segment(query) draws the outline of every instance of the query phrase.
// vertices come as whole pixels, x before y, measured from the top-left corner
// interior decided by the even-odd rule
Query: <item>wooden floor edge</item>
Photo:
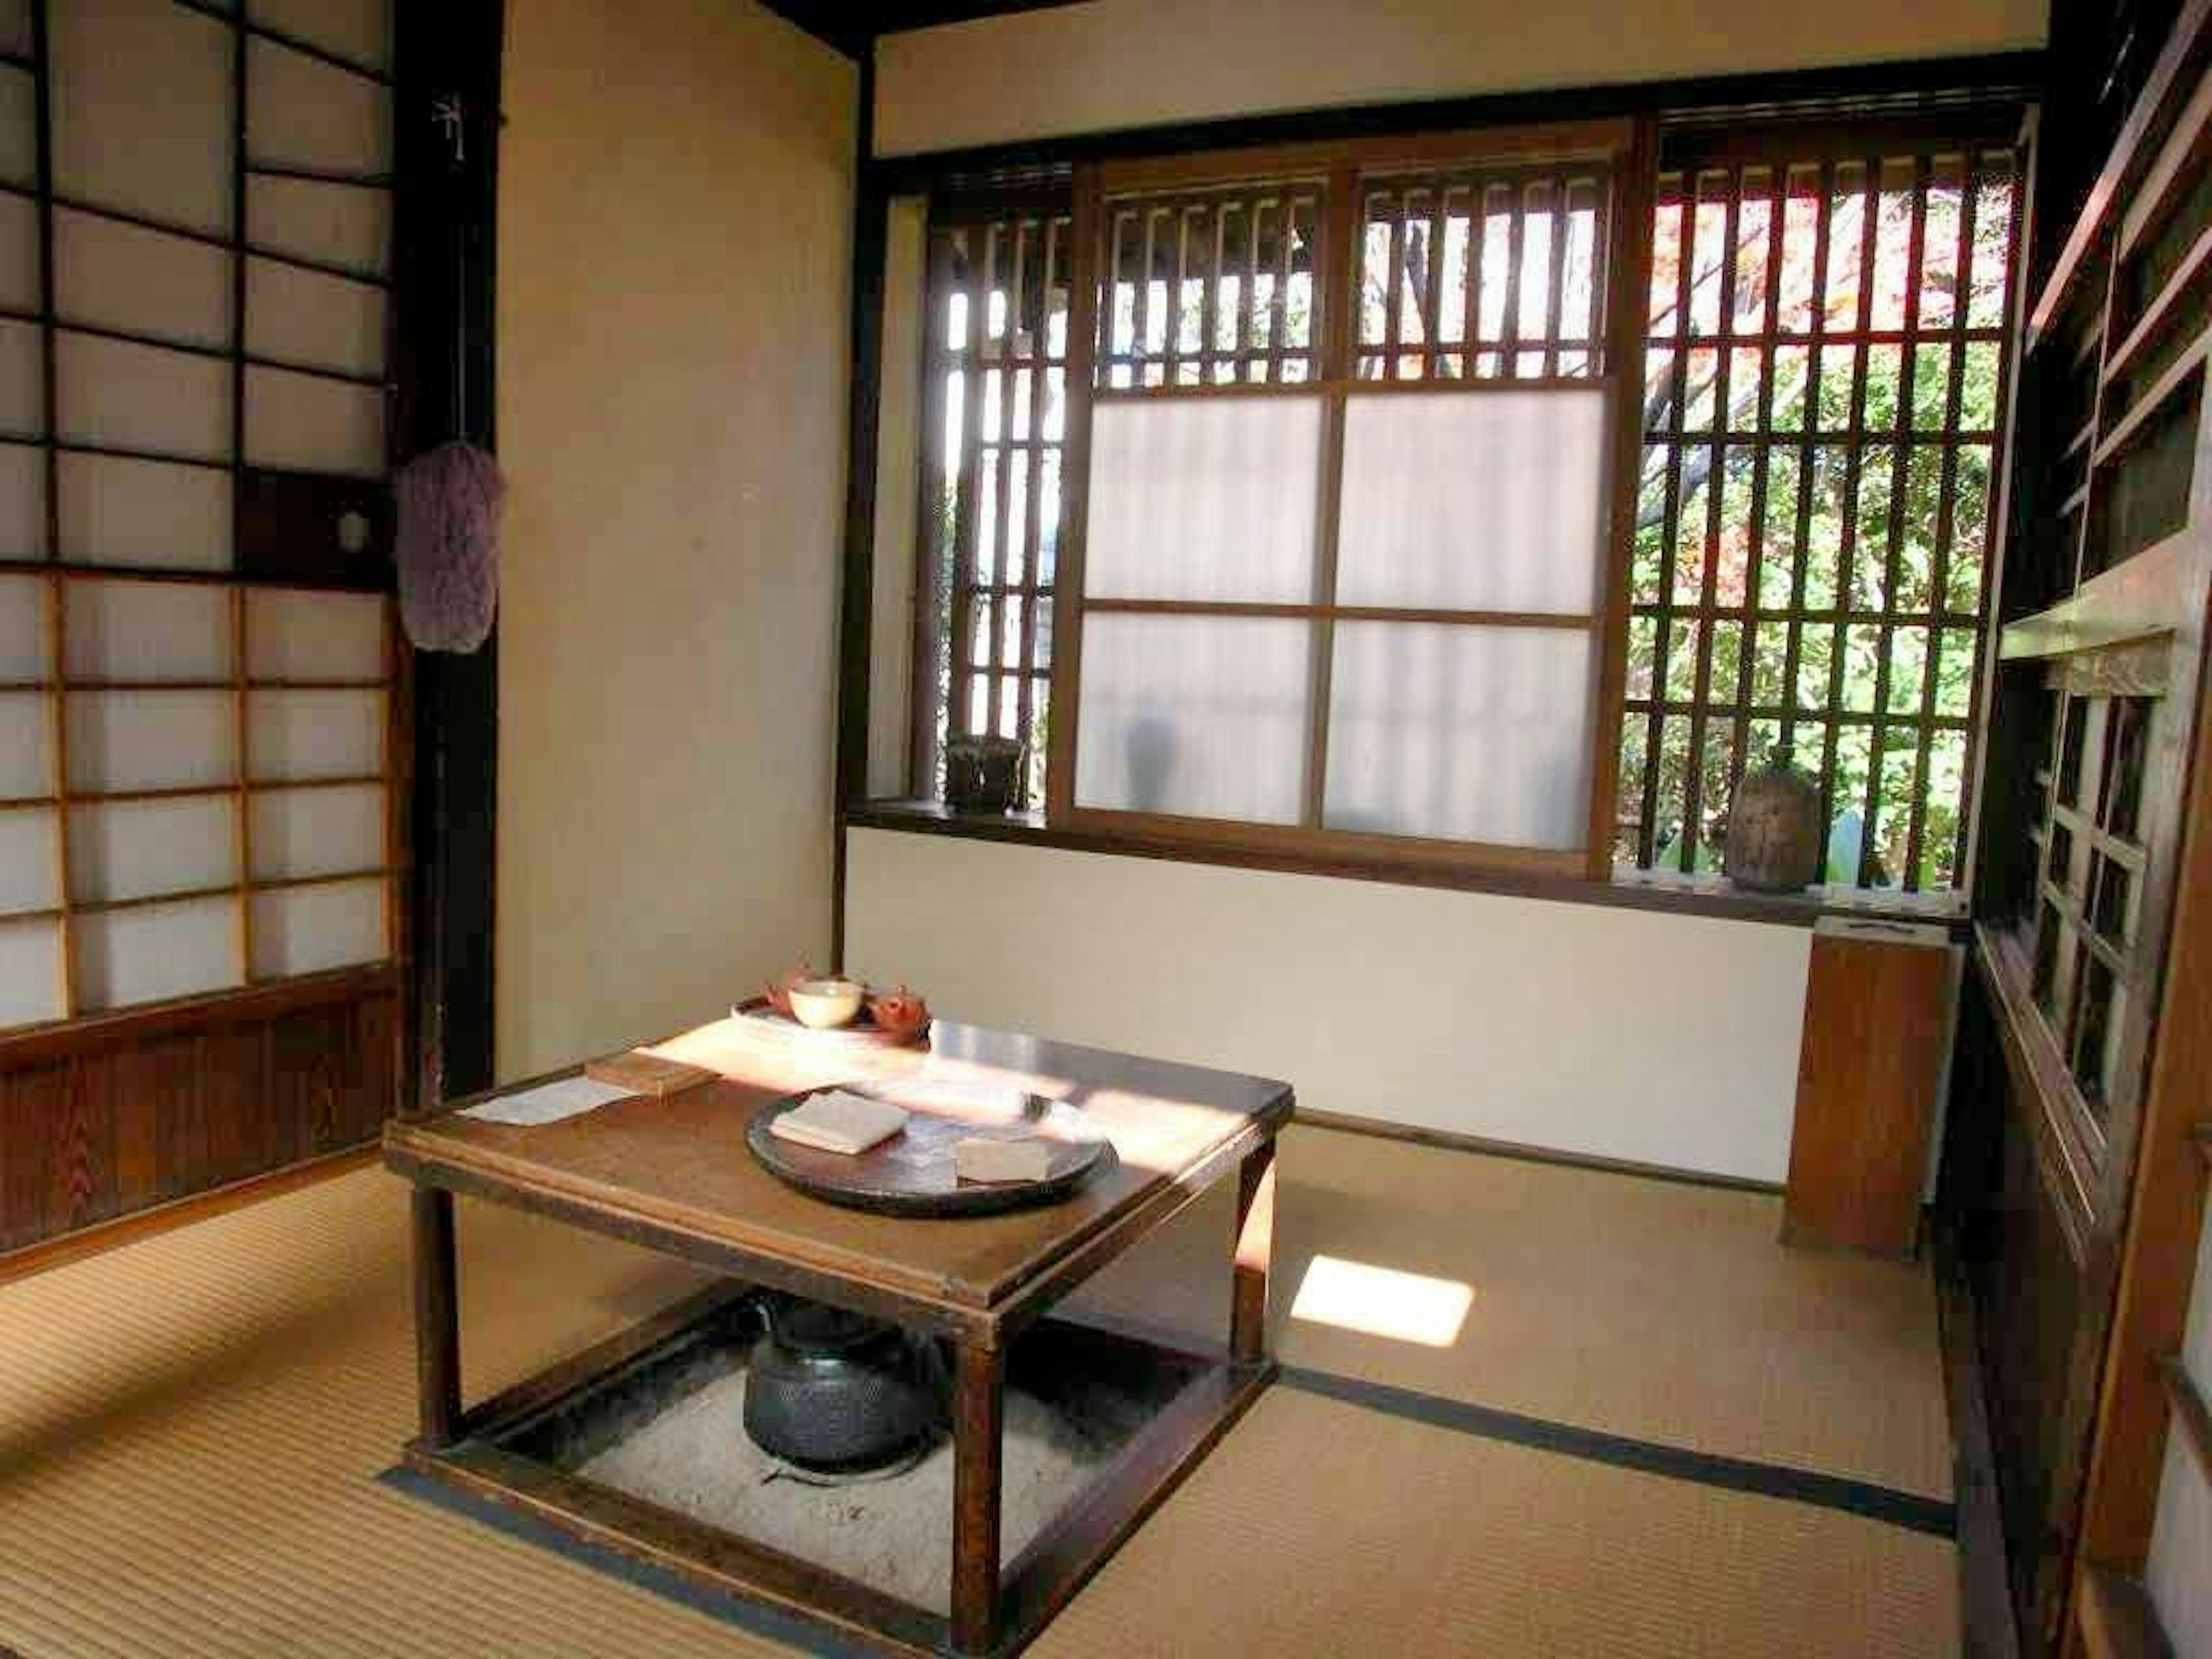
[[[1954,1453],[1954,1489],[1957,1518],[1962,1659],[2021,1659],[2022,1650],[2011,1594],[2008,1560],[1980,1357],[1977,1315],[1954,1225],[1940,1220],[1931,1228],[1942,1362]]]
[[[0,1255],[0,1286],[67,1265],[371,1166],[378,1158],[377,1143],[372,1143],[323,1155],[140,1211]]]
[[[1617,1159],[1374,1119],[1316,1110],[1299,1106],[1290,1121],[1295,1125],[1425,1146],[1441,1150],[1503,1158],[1553,1166],[1768,1195],[1783,1193],[1782,1184],[1671,1166]]]

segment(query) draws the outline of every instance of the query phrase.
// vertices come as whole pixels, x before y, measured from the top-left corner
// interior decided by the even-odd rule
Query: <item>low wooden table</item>
[[[386,1128],[386,1164],[412,1181],[421,1434],[404,1451],[412,1468],[470,1493],[518,1506],[578,1536],[898,1653],[1012,1653],[1032,1638],[1250,1404],[1274,1373],[1264,1345],[1276,1134],[1294,1104],[1288,1085],[939,1022],[928,1049],[825,1053],[721,1021],[654,1049],[714,1070],[722,1079],[665,1099],[632,1097],[549,1126],[509,1127],[456,1115],[484,1096]],[[468,1411],[460,1399],[453,1194],[483,1197],[661,1251],[753,1286],[794,1293],[948,1340],[955,1352],[953,1546],[949,1619],[779,1551],[772,1540],[744,1540],[516,1453],[505,1434],[714,1316],[732,1291],[706,1294]],[[1159,1360],[1185,1369],[1188,1380],[1093,1485],[1002,1571],[1000,1535],[1003,1407],[1008,1348],[1066,1294],[1232,1174],[1238,1182],[1234,1286],[1225,1347],[1158,1345]],[[1010,1085],[1076,1105],[1115,1141],[1120,1164],[1059,1205],[994,1217],[918,1221],[843,1209],[793,1191],[759,1166],[744,1143],[749,1119],[769,1100],[828,1082],[903,1079]]]

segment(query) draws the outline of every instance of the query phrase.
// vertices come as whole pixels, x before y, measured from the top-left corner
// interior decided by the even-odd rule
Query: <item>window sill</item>
[[[1384,862],[1179,842],[1049,827],[1040,811],[984,814],[958,812],[936,801],[876,799],[848,807],[842,815],[845,827],[927,834],[1094,853],[1363,880],[1809,928],[1830,915],[1948,926],[1963,939],[1969,922],[1960,908],[1923,899],[1899,903],[1858,894],[1832,897],[1819,888],[1801,896],[1746,892],[1718,878],[1680,878],[1645,872],[1600,881],[1540,872],[1412,860]]]

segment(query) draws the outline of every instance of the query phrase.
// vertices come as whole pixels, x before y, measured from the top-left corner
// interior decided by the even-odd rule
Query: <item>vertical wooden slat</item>
[[[1199,383],[1212,385],[1218,377],[1219,353],[1218,331],[1225,230],[1226,204],[1218,200],[1211,204],[1206,216],[1206,249],[1208,262],[1200,290],[1201,358]]]
[[[1240,313],[1236,332],[1236,356],[1230,380],[1250,381],[1253,355],[1261,349],[1261,326],[1257,280],[1259,270],[1262,215],[1268,199],[1256,196],[1247,204],[1244,217],[1246,234]]]
[[[45,557],[58,562],[62,557],[59,490],[58,354],[56,318],[59,311],[54,242],[50,0],[31,0],[32,65],[34,142],[35,216],[39,240],[38,275],[40,309],[40,348],[44,383],[42,392]],[[54,669],[58,678],[60,665],[57,657]]]
[[[1954,534],[1960,447],[1954,437],[1962,409],[1968,291],[1975,213],[1974,157],[1970,150],[1960,161],[1954,310],[1948,327],[1942,333],[1948,352],[1943,423],[1945,440],[1940,448],[1938,494],[1929,578],[1931,623],[1929,651],[1918,712],[1924,728],[1915,775],[1909,834],[1916,876],[1924,840],[1933,730],[1928,724],[1935,716],[1941,665],[1951,640],[1950,631],[1939,624],[1949,613],[1950,542]],[[1968,813],[1960,812],[1960,829],[1962,833]],[[1955,847],[1953,866],[1954,881],[1959,872]]]
[[[1771,411],[1778,364],[1777,343],[1782,264],[1782,227],[1786,209],[1786,171],[1778,165],[1770,173],[1760,330],[1754,338],[1760,369],[1753,430],[1756,437],[1747,552],[1743,637],[1735,697],[1736,709],[1733,733],[1729,786],[1732,799],[1747,765],[1755,663],[1763,623],[1760,619],[1771,446]]]
[[[1039,569],[1042,502],[1042,487],[1049,357],[1050,318],[1060,255],[1058,217],[1047,213],[1038,224],[1042,246],[1036,320],[1030,357],[1030,394],[1028,442],[1022,450],[1026,508],[1023,534],[1023,615],[1018,643],[1017,737],[1026,744],[1033,740],[1036,654],[1041,602],[1047,591]]]
[[[1322,297],[1320,378],[1332,384],[1323,395],[1313,603],[1324,606],[1334,605],[1337,589],[1340,503],[1348,385],[1352,381],[1358,289],[1357,273],[1364,240],[1360,227],[1365,211],[1356,171],[1347,165],[1332,171],[1324,200],[1326,227],[1316,260],[1316,293]],[[1334,623],[1325,613],[1314,618],[1310,640],[1309,741],[1301,822],[1311,829],[1322,826],[1325,806]],[[1333,277],[1335,293],[1329,295],[1320,278],[1322,271]]]
[[[1443,356],[1439,342],[1442,290],[1443,284],[1446,216],[1444,182],[1438,179],[1431,186],[1426,236],[1426,276],[1423,304],[1424,359],[1426,377],[1432,378],[1441,374]]]
[[[955,509],[948,730],[957,735],[972,732],[973,596],[978,526],[977,494],[985,380],[984,342],[988,324],[988,276],[994,230],[988,226],[972,228],[968,232],[965,353],[960,367],[962,393],[961,450]]]
[[[1893,447],[1893,463],[1875,706],[1875,714],[1862,860],[1863,872],[1871,867],[1872,850],[1884,807],[1881,782],[1890,732],[1889,703],[1902,560],[1908,482],[1911,473],[1914,398],[1929,171],[1925,156],[1913,159],[1908,187],[1908,231],[1903,343],[1900,349],[1896,442]],[[1908,804],[1907,868],[1891,876],[1908,891],[1918,890],[1919,836],[1912,823],[1921,816],[1916,804]],[[1929,607],[1931,619],[1923,647],[1923,677],[1932,678],[1936,665],[1936,631],[1931,621],[1941,607],[1931,590]],[[1916,777],[1925,769],[1931,733],[1923,726],[1917,730]]]
[[[1790,611],[1785,651],[1784,714],[1780,738],[1784,750],[1794,745],[1816,459],[1819,452],[1817,427],[1824,354],[1820,339],[1826,331],[1825,309],[1831,246],[1830,212],[1834,194],[1835,170],[1833,163],[1823,161],[1815,173],[1814,244],[1808,303],[1807,365],[1794,543]],[[1839,730],[1832,720],[1827,722],[1830,752]]]
[[[1487,182],[1479,179],[1469,188],[1468,233],[1464,278],[1465,334],[1469,378],[1480,377],[1482,344],[1481,307],[1484,284],[1483,268],[1490,189]]]
[[[1155,265],[1155,226],[1158,214],[1149,207],[1140,210],[1139,246],[1140,258],[1134,301],[1134,333],[1133,350],[1136,368],[1132,382],[1139,386],[1151,384],[1152,358],[1150,328],[1150,293]]]
[[[1877,242],[1881,162],[1876,155],[1862,163],[1862,213],[1856,314],[1844,482],[1827,707],[1832,710],[1842,709],[1848,650],[1850,612],[1857,548],[1857,502],[1863,459],[1869,344]],[[1840,724],[1832,730],[1825,754],[1820,784],[1824,835],[1832,830],[1837,811],[1835,786],[1843,736]],[[1863,826],[1859,881],[1864,883],[1871,846],[1870,826]],[[1870,765],[1878,768],[1879,744],[1869,738]]]
[[[1593,259],[1603,258],[1604,283],[1593,283],[1591,332],[1602,331],[1609,405],[1608,543],[1605,579],[1601,587],[1593,762],[1586,872],[1593,881],[1609,878],[1618,830],[1621,733],[1627,718],[1624,697],[1632,580],[1644,450],[1643,342],[1647,329],[1654,228],[1656,156],[1655,125],[1647,118],[1638,120],[1632,144],[1609,188],[1617,195],[1615,222],[1632,228],[1617,252],[1609,252],[1602,238],[1593,238]],[[1469,375],[1473,376],[1475,325],[1471,310],[1467,331],[1470,343]],[[1646,777],[1656,777],[1656,768],[1647,765]],[[1470,262],[1476,245],[1470,233]]]
[[[1848,644],[1848,617],[1856,551],[1857,498],[1863,457],[1868,349],[1865,335],[1870,325],[1879,170],[1878,160],[1862,164],[1862,223],[1848,408],[1838,552],[1836,574],[1830,672],[1825,706],[1832,712],[1842,708]],[[1835,782],[1844,733],[1842,723],[1832,721],[1819,781],[1824,836],[1832,832],[1836,813]],[[1815,411],[1808,409],[1808,425],[1814,422]]]
[[[1508,191],[1510,207],[1504,304],[1501,333],[1501,362],[1504,374],[1510,378],[1519,378],[1520,289],[1524,253],[1525,225],[1528,189],[1525,184],[1516,181]]]
[[[951,664],[951,615],[940,617],[936,599],[939,581],[957,582],[952,547],[946,543],[944,506],[948,492],[957,489],[957,465],[945,447],[948,379],[954,368],[950,331],[950,301],[957,287],[951,232],[933,228],[928,231],[927,275],[924,297],[922,414],[917,525],[922,539],[921,571],[915,586],[910,775],[916,794],[934,796],[939,763],[938,722],[940,708],[937,668],[940,654]],[[942,710],[951,730],[950,706]]]
[[[1293,266],[1293,249],[1296,238],[1297,195],[1286,186],[1282,195],[1278,219],[1278,240],[1273,289],[1270,297],[1266,371],[1260,378],[1278,384],[1284,379],[1283,369],[1287,344],[1287,297]]]
[[[1688,394],[1689,320],[1692,291],[1697,177],[1686,173],[1680,179],[1680,213],[1674,331],[1675,345],[1669,368],[1672,387],[1664,444],[1665,461],[1658,591],[1663,605],[1671,605],[1680,524],[1685,422]],[[1655,623],[1652,698],[1647,718],[1646,768],[1640,807],[1639,862],[1647,866],[1656,863],[1660,781],[1662,765],[1663,711],[1674,623],[1663,611]]]
[[[1189,286],[1189,236],[1192,217],[1200,210],[1187,204],[1173,213],[1173,280],[1165,291],[1163,341],[1164,383],[1169,386],[1182,385],[1184,354],[1182,330],[1185,296]],[[1200,378],[1204,379],[1204,356],[1200,356]],[[1202,337],[1199,344],[1202,355],[1206,343]]]
[[[1723,173],[1723,224],[1715,334],[1714,416],[1711,438],[1712,459],[1706,476],[1705,528],[1698,605],[1701,623],[1694,670],[1680,867],[1692,872],[1704,836],[1704,781],[1712,659],[1717,634],[1717,576],[1722,548],[1731,391],[1732,337],[1741,173]],[[1698,242],[1693,211],[1686,225],[1685,254],[1693,256]],[[1702,202],[1705,186],[1701,175],[1696,194]],[[1688,316],[1684,317],[1686,356]]]
[[[235,854],[238,862],[237,933],[241,981],[249,984],[255,980],[253,906],[251,886],[254,879],[251,836],[252,767],[250,757],[248,610],[246,592],[243,586],[234,586],[230,594],[234,714],[236,755],[236,789],[234,797]],[[379,768],[388,777],[388,763]]]
[[[63,1018],[74,1018],[80,1010],[77,982],[75,903],[71,865],[72,811],[68,755],[66,666],[64,658],[66,631],[66,579],[58,573],[46,576],[46,631],[50,670],[50,689],[47,700],[49,726],[49,787],[57,815],[54,878],[58,886],[57,904],[62,913],[58,924],[58,1000]]]
[[[1363,263],[1366,242],[1365,228],[1375,203],[1386,202],[1391,204],[1385,281],[1385,315],[1380,378],[1395,380],[1400,378],[1400,349],[1402,342],[1403,268],[1406,223],[1403,198],[1396,194],[1378,192],[1367,199],[1356,237]],[[1346,289],[1343,309],[1352,312],[1361,304],[1361,286],[1356,277]],[[1340,373],[1334,356],[1325,355],[1323,375],[1330,378]],[[1351,325],[1356,333],[1356,316]]]
[[[994,528],[988,562],[979,574],[989,588],[986,609],[986,731],[1003,737],[1015,734],[1000,731],[1006,663],[1005,628],[1009,583],[1012,580],[1012,485],[1018,453],[1026,457],[1027,448],[1018,448],[1013,422],[1018,380],[1026,355],[1018,349],[1030,221],[1017,216],[1005,222],[1005,234],[1012,249],[1006,289],[1007,298],[1006,322],[997,353],[1000,378]],[[1036,407],[1032,386],[1031,422]]]
[[[1065,427],[1061,453],[1061,529],[1054,590],[1054,651],[1050,680],[1052,716],[1048,737],[1047,807],[1048,822],[1063,825],[1074,805],[1076,747],[1079,733],[1082,598],[1088,492],[1089,435],[1095,383],[1103,208],[1096,165],[1084,164],[1075,168],[1070,241],[1070,289]]]
[[[1559,341],[1563,333],[1565,255],[1569,220],[1567,180],[1563,177],[1550,182],[1552,210],[1551,216],[1550,262],[1547,307],[1547,344],[1543,371],[1547,377],[1559,374]]]

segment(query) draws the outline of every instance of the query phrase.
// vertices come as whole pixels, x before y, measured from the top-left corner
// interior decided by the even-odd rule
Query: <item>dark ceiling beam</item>
[[[1059,7],[1076,0],[874,0],[869,3],[852,3],[850,0],[762,0],[766,8],[845,55],[857,59],[868,55],[877,40],[885,34],[910,32],[997,15]]]

